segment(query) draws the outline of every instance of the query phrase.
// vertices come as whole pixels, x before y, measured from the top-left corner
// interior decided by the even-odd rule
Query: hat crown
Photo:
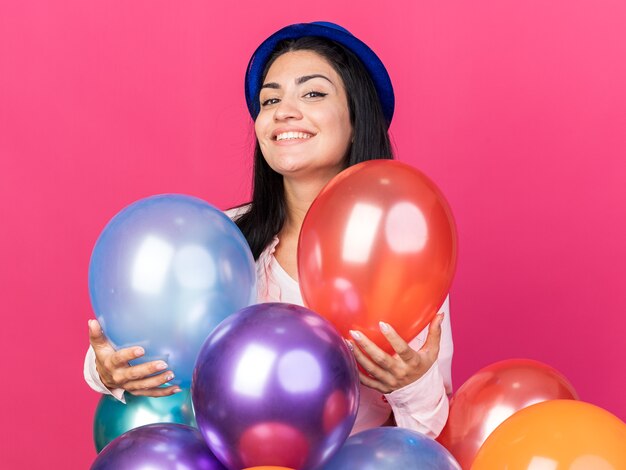
[[[331,22],[323,21],[317,21],[310,23],[310,24],[333,28],[342,32],[349,34],[353,36],[352,33],[345,28],[337,24]]]

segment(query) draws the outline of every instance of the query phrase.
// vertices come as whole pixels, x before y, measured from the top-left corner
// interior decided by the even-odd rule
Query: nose
[[[293,119],[297,120],[302,118],[302,114],[300,109],[296,100],[288,97],[283,97],[276,107],[274,115],[274,120],[278,121],[282,121],[286,120]]]

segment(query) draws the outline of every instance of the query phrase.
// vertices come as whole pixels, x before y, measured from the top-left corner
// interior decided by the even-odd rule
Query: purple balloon
[[[336,330],[328,321],[306,308],[284,303],[266,303],[247,307],[224,320],[208,337],[199,354],[193,376],[192,397],[198,426],[212,451],[228,468],[237,469],[259,466],[278,466],[301,469],[314,468],[332,456],[341,446],[349,434],[355,421],[359,400],[359,379],[355,361],[351,352]]]
[[[390,427],[379,427],[360,432],[350,437],[335,456],[323,466],[322,470],[396,470],[400,469],[423,470],[461,470],[461,467],[450,453],[439,443],[418,432],[402,428]]]
[[[107,445],[98,456],[92,465],[90,470],[147,470],[178,470],[182,469],[213,470],[227,470],[212,453],[198,430],[186,425],[167,423],[159,423],[139,427],[125,433],[120,436]]]

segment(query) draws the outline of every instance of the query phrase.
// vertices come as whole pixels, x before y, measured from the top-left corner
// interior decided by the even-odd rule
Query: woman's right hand
[[[174,378],[173,372],[167,370],[168,366],[164,361],[153,361],[131,366],[128,362],[145,355],[144,349],[138,346],[115,350],[104,334],[98,320],[89,320],[89,339],[96,356],[96,368],[102,382],[108,389],[123,389],[133,395],[155,397],[169,396],[182,390],[177,386],[160,387]]]

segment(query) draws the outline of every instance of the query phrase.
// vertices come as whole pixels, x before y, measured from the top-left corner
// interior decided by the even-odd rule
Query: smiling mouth
[[[276,134],[275,140],[278,141],[295,140],[299,139],[303,139],[305,140],[310,138],[314,136],[313,135],[308,133],[302,132],[284,132],[277,135]]]

